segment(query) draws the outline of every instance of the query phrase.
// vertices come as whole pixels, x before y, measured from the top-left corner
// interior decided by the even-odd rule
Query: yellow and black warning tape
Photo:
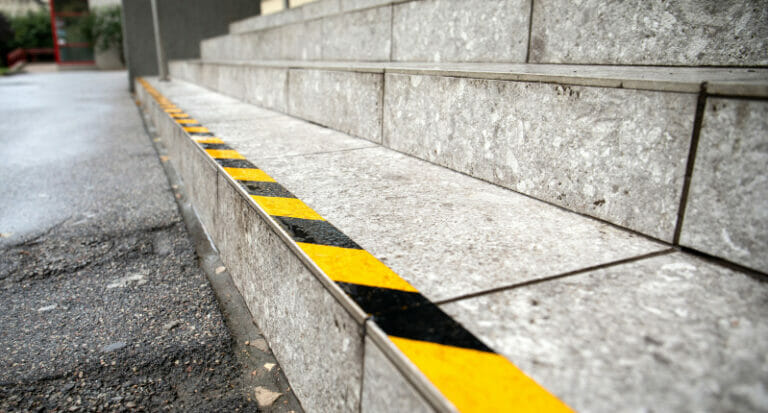
[[[461,412],[490,412],[505,411],[528,412],[571,412],[566,405],[526,375],[508,360],[491,349],[419,292],[414,287],[361,247],[263,171],[167,99],[143,79],[137,79],[167,114],[230,176],[237,181],[256,203],[293,239],[300,249],[370,317],[394,345],[435,387],[449,401]]]

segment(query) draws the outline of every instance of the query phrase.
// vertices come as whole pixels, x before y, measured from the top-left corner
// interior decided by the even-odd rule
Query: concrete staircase
[[[230,26],[230,34],[201,42],[201,60],[171,62],[172,81],[140,80],[137,97],[169,145],[171,160],[185,181],[198,213],[307,411],[531,411],[575,409],[585,411],[763,411],[768,409],[768,285],[768,68],[768,4],[759,1],[679,2],[529,0],[444,1],[323,0],[276,14],[245,19]]]

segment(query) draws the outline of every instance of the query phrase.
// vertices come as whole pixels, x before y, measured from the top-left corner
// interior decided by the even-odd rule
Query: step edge
[[[193,60],[175,60],[170,63],[182,63],[205,65],[260,67],[290,70],[317,70],[393,74],[421,75],[505,81],[549,83],[553,84],[684,93],[700,93],[703,84],[707,85],[708,91],[713,94],[757,98],[768,98],[768,69],[688,67],[681,68],[667,67],[658,67],[654,69],[669,71],[678,75],[688,75],[698,77],[690,80],[676,79],[671,77],[643,78],[638,74],[648,71],[648,67],[636,66],[577,65],[555,64],[497,63],[459,63],[316,61],[264,60],[232,60],[216,59],[206,60],[197,59]],[[615,70],[617,74],[599,75],[589,75],[588,70]],[[712,75],[726,75],[732,73],[736,78],[721,78]],[[622,76],[621,71],[637,72]],[[553,69],[563,72],[545,73]]]
[[[396,369],[411,386],[418,393],[438,412],[447,412],[458,413],[456,407],[447,400],[415,365],[403,355],[387,337],[381,329],[373,320],[367,320],[366,325],[365,334],[393,365]]]
[[[372,4],[366,5],[359,5],[345,6],[343,0],[339,5],[337,10],[324,11],[306,14],[308,10],[313,8],[310,3],[304,4],[298,7],[285,9],[275,13],[253,16],[233,22],[228,25],[228,34],[246,34],[263,31],[300,23],[308,22],[341,15],[410,2],[418,0],[382,0]],[[258,25],[254,22],[263,22]],[[295,14],[295,17],[287,17]],[[318,5],[314,5],[316,9]]]

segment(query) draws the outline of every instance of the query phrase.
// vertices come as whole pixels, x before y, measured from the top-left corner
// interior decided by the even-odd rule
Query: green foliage
[[[106,7],[95,8],[91,13],[89,17],[91,21],[91,31],[90,40],[98,50],[107,50],[115,47],[121,50],[123,44],[122,31],[121,6],[110,6]]]
[[[43,11],[35,12],[30,11],[25,15],[14,17],[10,19],[10,25],[14,35],[10,45],[10,49],[19,48],[36,48],[53,47],[53,41],[51,29],[50,16],[47,12]]]

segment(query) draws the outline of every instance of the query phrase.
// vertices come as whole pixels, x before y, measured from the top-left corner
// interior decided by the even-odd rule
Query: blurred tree
[[[123,50],[122,20],[121,15],[122,10],[120,6],[108,6],[95,8],[91,11],[90,15],[82,19],[80,24],[80,29],[83,35],[97,50],[104,51],[115,48],[119,51],[119,55],[122,63],[124,63]]]
[[[25,15],[12,18],[10,22],[11,27],[14,33],[14,39],[12,43],[12,48],[34,48],[53,47],[53,43],[50,19],[50,15],[44,11],[38,12],[29,12]]]

